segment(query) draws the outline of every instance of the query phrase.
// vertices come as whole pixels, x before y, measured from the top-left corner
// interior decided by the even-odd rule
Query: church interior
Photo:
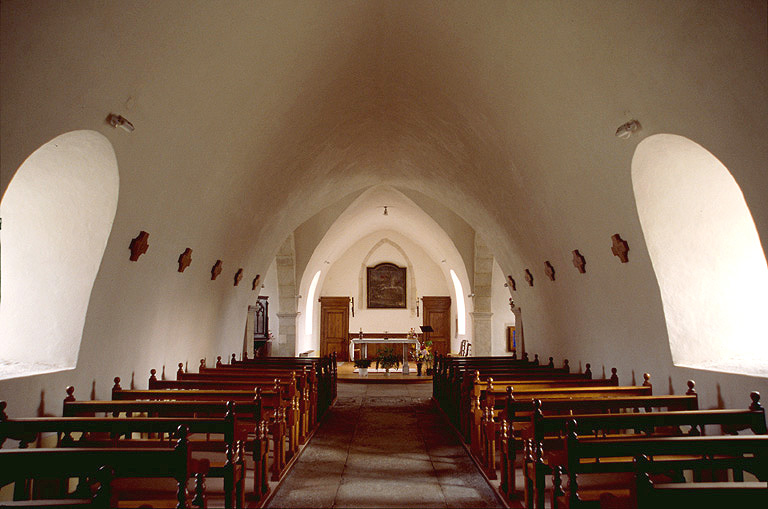
[[[764,1],[451,1],[117,1],[3,0],[0,9],[0,395],[9,418],[58,416],[69,385],[78,400],[110,400],[117,376],[125,389],[144,389],[151,369],[163,380],[229,356],[321,359],[334,352],[339,370],[362,353],[352,338],[402,336],[434,323],[432,354],[484,358],[553,358],[554,365],[608,380],[614,367],[620,385],[641,386],[647,373],[655,395],[684,395],[693,379],[700,409],[747,409],[752,391],[768,395],[768,267],[764,248],[768,234],[768,4]],[[343,298],[341,322],[325,305]],[[375,286],[371,274],[382,267],[391,272]],[[252,341],[259,329],[265,345]]]

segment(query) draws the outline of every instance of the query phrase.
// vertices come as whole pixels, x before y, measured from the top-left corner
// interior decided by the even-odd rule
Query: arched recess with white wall
[[[645,139],[638,145],[632,161],[632,179],[639,217],[661,293],[672,358],[675,365],[680,366],[768,377],[768,337],[763,318],[768,305],[768,267],[754,222],[739,186],[727,168],[709,151],[687,138],[670,134],[659,134]]]
[[[465,299],[465,319],[469,320],[469,315],[473,310],[471,302],[466,300],[466,295],[455,296],[449,270],[453,269],[465,290],[465,294],[472,291],[464,260],[453,241],[434,219],[409,198],[393,187],[383,185],[370,188],[364,192],[341,213],[316,246],[300,278],[299,294],[311,299],[313,310],[313,325],[311,334],[306,334],[305,319],[298,317],[296,351],[319,350],[319,306],[317,297],[328,289],[326,278],[333,272],[333,268],[355,244],[368,242],[365,252],[361,254],[354,266],[343,268],[355,278],[349,294],[359,300],[359,268],[364,258],[371,262],[376,261],[366,254],[384,249],[391,249],[393,256],[398,256],[397,244],[406,255],[402,260],[404,264],[412,262],[414,270],[409,272],[421,275],[422,271],[412,253],[421,251],[428,279],[435,281],[435,290],[452,297],[452,328],[451,349],[456,352],[463,337],[458,337],[455,330],[456,302],[458,298]],[[408,324],[418,325],[420,318],[415,315],[415,295],[407,295]],[[320,272],[314,296],[309,296],[309,287],[317,271]],[[418,296],[429,295],[419,282],[414,282],[412,287],[417,288]],[[388,205],[388,215],[383,215],[383,205]],[[302,312],[306,314],[306,302],[301,305]],[[395,332],[394,325],[387,330]],[[372,249],[377,243],[379,248]]]
[[[118,201],[119,179],[116,157],[111,143],[96,131],[80,130],[60,135],[34,151],[17,170],[0,203],[2,222],[2,244],[0,304],[0,352],[0,379],[75,368],[77,362],[84,324],[94,281],[98,272],[114,219]]]

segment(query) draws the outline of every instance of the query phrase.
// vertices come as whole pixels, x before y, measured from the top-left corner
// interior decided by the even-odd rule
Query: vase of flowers
[[[373,361],[370,359],[361,358],[354,361],[354,367],[358,368],[358,372],[361,377],[366,377],[368,374],[368,369]]]

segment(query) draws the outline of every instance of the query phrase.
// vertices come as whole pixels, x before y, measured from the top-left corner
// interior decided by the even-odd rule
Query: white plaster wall
[[[506,277],[502,272],[500,267],[495,260],[493,264],[491,293],[492,331],[492,355],[507,355],[511,356],[513,352],[507,352],[506,327],[515,325],[515,317],[511,310],[509,303],[510,293],[508,289],[504,286],[506,282]],[[522,355],[519,345],[518,358]]]

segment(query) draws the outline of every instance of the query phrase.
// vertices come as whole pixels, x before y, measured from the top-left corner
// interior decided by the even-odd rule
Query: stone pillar
[[[475,239],[474,268],[474,279],[473,298],[474,310],[471,314],[472,322],[472,355],[481,356],[492,356],[492,340],[491,303],[492,277],[494,258],[489,249],[480,236],[476,234]]]
[[[296,323],[297,313],[277,313],[278,321],[278,330],[277,345],[273,344],[272,353],[273,356],[295,356],[301,352],[296,352]]]
[[[489,312],[476,312],[471,312],[472,324],[472,356],[488,356],[492,355],[492,346],[491,342],[492,334],[492,317],[493,313]]]

